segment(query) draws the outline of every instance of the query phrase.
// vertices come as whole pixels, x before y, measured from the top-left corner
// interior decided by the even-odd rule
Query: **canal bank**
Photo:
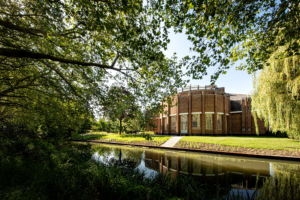
[[[171,147],[150,145],[132,143],[112,142],[104,141],[90,140],[76,139],[72,139],[69,141],[87,142],[96,143],[122,145],[127,145],[139,147],[143,147],[160,149],[173,150],[182,151],[193,152],[206,153],[213,154],[228,155],[239,156],[250,157],[266,159],[286,160],[295,161],[300,161],[300,157],[292,156],[286,156],[270,155],[252,154],[248,153],[234,152],[224,151],[210,150],[191,148],[187,148],[175,146],[176,147]],[[223,148],[225,151],[226,149]]]

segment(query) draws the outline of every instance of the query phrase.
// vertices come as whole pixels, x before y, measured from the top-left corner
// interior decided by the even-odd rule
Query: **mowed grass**
[[[179,141],[188,142],[197,142],[204,143],[217,144],[230,146],[241,147],[251,148],[262,149],[285,150],[299,150],[300,148],[300,142],[296,140],[287,138],[264,137],[239,136],[231,137],[227,137],[205,136],[185,136]]]
[[[86,134],[82,136],[76,136],[77,139],[92,140],[110,141],[114,140],[117,142],[131,143],[136,142],[140,142],[145,141],[145,138],[140,134],[123,134],[121,135],[113,133],[99,132],[94,133],[96,132],[90,134]],[[151,135],[152,141],[163,143],[171,138],[172,137],[166,136],[159,136]]]

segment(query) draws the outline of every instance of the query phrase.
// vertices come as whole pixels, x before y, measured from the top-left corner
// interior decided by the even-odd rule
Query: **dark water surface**
[[[125,161],[128,161],[133,167],[145,172],[147,177],[155,176],[157,173],[170,171],[171,176],[175,177],[179,175],[191,176],[200,181],[208,183],[217,183],[223,186],[230,184],[234,192],[236,188],[241,192],[247,191],[251,196],[258,187],[260,195],[264,195],[263,199],[300,199],[300,162],[268,159],[241,157],[215,154],[199,153],[180,151],[175,151],[151,148],[145,148],[130,146],[109,145],[103,144],[91,144],[94,151],[93,158],[99,162],[106,164]]]

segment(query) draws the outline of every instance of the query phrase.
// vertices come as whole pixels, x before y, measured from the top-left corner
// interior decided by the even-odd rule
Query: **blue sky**
[[[229,93],[246,94],[250,94],[252,90],[252,75],[250,75],[245,71],[236,70],[234,65],[225,75],[221,75],[216,82],[217,87],[225,87],[225,92]],[[169,37],[171,41],[168,45],[168,49],[165,53],[167,57],[171,58],[174,52],[178,53],[177,54],[178,60],[187,55],[191,56],[196,55],[195,52],[191,52],[188,48],[192,47],[192,43],[187,39],[187,35],[184,33],[180,33],[176,34],[170,29]],[[217,69],[213,66],[208,69],[208,75],[201,80],[193,80],[189,77],[184,77],[185,80],[190,79],[190,84],[195,85],[200,85],[202,86],[210,84],[210,77],[214,72]],[[185,72],[185,69],[182,70]]]

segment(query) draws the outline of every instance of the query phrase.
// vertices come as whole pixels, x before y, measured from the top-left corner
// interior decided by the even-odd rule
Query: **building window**
[[[194,130],[200,129],[200,114],[193,114],[192,117],[192,129],[196,129]]]
[[[167,118],[164,118],[164,129],[166,133],[168,130]]]
[[[187,115],[180,115],[180,133],[187,133],[188,123],[187,119]]]
[[[218,130],[222,130],[222,115],[217,115],[217,118]]]
[[[213,128],[213,121],[212,114],[205,114],[206,120],[206,129],[208,130],[212,130]]]
[[[176,116],[171,116],[171,130],[176,130]]]

